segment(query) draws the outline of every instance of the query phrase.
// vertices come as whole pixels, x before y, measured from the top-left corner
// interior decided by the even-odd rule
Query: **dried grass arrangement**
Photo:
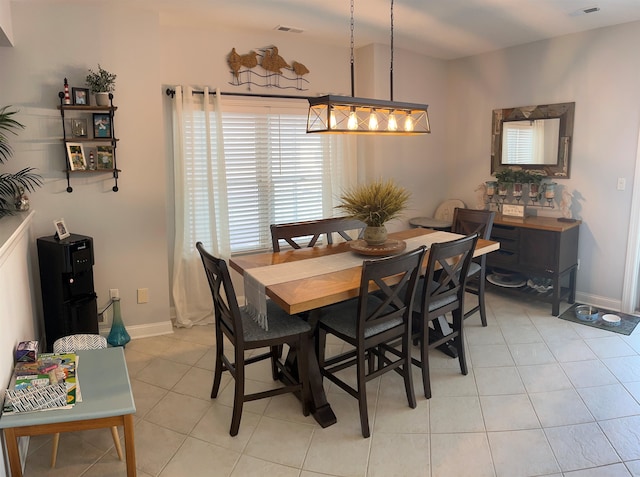
[[[381,227],[388,221],[399,217],[408,204],[410,193],[405,189],[397,185],[393,180],[384,181],[380,179],[371,183],[359,185],[348,190],[341,197],[342,203],[336,207],[345,211],[348,216],[362,221],[371,227]]]

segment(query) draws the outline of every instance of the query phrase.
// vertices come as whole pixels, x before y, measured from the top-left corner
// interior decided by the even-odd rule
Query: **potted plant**
[[[89,69],[89,73],[86,77],[86,83],[93,94],[94,92],[96,99],[96,104],[99,106],[109,106],[109,94],[115,90],[115,85],[116,75],[104,70],[98,63],[98,72]]]
[[[406,207],[411,194],[405,189],[397,185],[391,180],[384,182],[380,179],[371,183],[355,186],[344,193],[341,197],[342,203],[336,207],[345,211],[349,217],[360,220],[367,225],[364,234],[364,240],[370,245],[379,245],[384,244],[387,238],[387,232],[384,224],[390,220],[397,218]]]
[[[29,167],[23,169],[16,173],[0,173],[0,217],[12,214],[16,209],[15,202],[18,197],[22,202],[22,207],[18,210],[25,210],[29,203],[24,204],[24,190],[33,191],[43,183],[40,175],[33,173],[34,169]],[[10,110],[11,106],[0,107],[0,164],[4,164],[13,154],[13,150],[8,142],[7,133],[17,134],[16,130],[24,128],[24,125],[15,120],[14,115],[18,112],[15,110]]]

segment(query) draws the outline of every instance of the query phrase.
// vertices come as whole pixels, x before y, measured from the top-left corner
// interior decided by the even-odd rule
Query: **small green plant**
[[[531,183],[540,184],[545,175],[541,172],[536,170],[514,169],[508,167],[493,174],[499,184],[526,183]]]
[[[400,216],[402,211],[406,208],[411,194],[405,189],[397,185],[391,180],[384,182],[380,179],[371,183],[355,186],[344,193],[341,197],[342,203],[336,207],[345,211],[348,216],[362,221],[369,226],[376,227],[381,227],[388,221]]]
[[[34,172],[35,168],[27,167],[15,173],[4,173],[0,174],[0,217],[12,214],[14,209],[14,198],[21,188],[32,192],[43,184],[42,177]],[[13,118],[17,111],[11,110],[11,106],[0,107],[0,164],[4,164],[13,154],[13,150],[9,144],[7,133],[17,135],[16,129],[24,129],[24,125]]]
[[[116,74],[112,74],[105,70],[98,63],[98,71],[96,72],[89,68],[89,73],[86,77],[86,83],[92,93],[109,92],[113,92],[115,89]]]

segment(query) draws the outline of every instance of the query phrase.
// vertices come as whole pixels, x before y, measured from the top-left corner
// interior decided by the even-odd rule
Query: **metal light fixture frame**
[[[391,0],[391,50],[390,73],[390,101],[354,97],[354,0],[351,0],[351,57],[350,61],[351,75],[351,96],[345,96],[327,95],[309,99],[309,108],[307,126],[307,133],[328,133],[394,135],[407,135],[426,134],[431,132],[428,114],[428,105],[415,103],[398,102],[393,100],[393,10],[394,0]]]

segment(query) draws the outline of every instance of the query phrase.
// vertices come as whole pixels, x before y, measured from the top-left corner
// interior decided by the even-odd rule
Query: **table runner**
[[[270,285],[307,278],[318,275],[331,273],[362,265],[363,260],[376,258],[372,257],[365,258],[350,251],[341,253],[291,262],[261,267],[245,270],[244,279],[245,299],[246,303],[244,310],[264,329],[268,331],[267,309],[265,288]],[[404,240],[407,245],[405,250],[410,251],[422,245],[426,245],[428,249],[433,243],[450,241],[462,237],[462,235],[441,231],[431,233]]]

